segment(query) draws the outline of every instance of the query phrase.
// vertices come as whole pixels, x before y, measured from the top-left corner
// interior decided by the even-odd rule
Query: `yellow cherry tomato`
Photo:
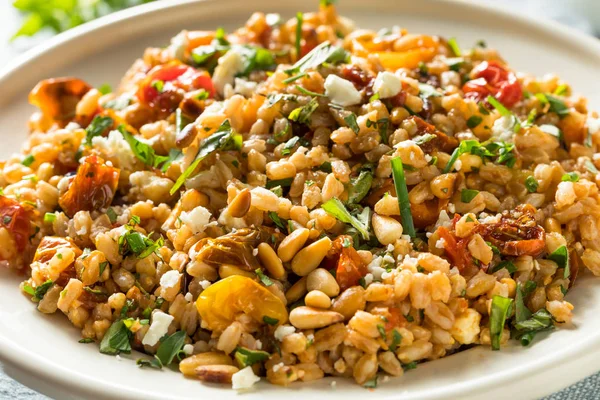
[[[233,322],[237,314],[244,313],[261,323],[277,325],[287,322],[288,318],[288,312],[282,301],[268,290],[252,279],[241,275],[233,275],[219,281],[210,286],[201,293],[196,302],[196,306],[202,319],[212,331],[222,331]]]

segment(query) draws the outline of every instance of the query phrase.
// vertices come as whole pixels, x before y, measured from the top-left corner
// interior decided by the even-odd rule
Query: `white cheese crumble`
[[[279,363],[274,365],[273,365],[272,369],[274,373],[278,372],[280,369],[284,367],[284,363],[282,362]]]
[[[373,92],[378,93],[380,98],[387,98],[392,97],[396,95],[401,91],[402,85],[400,78],[396,75],[387,71],[379,72],[376,78],[373,85]]]
[[[229,51],[218,60],[218,65],[215,69],[212,79],[216,89],[220,95],[223,95],[226,83],[227,84],[233,85],[235,77],[238,73],[242,72],[244,67],[244,61],[242,55],[234,49]]]
[[[210,281],[206,280],[203,280],[199,282],[200,286],[204,289],[206,289],[211,286],[212,283]]]
[[[252,97],[257,87],[257,83],[238,78],[235,78],[234,91],[235,93],[240,94],[247,98]]]
[[[447,206],[449,212],[454,213],[455,213],[455,205],[453,203],[449,203]]]
[[[165,313],[161,311],[157,311],[152,314],[152,322],[147,332],[142,341],[142,345],[154,346],[159,340],[162,337],[167,333],[170,325],[174,318],[174,317]]]
[[[182,349],[183,351],[186,355],[192,355],[194,350],[194,346],[191,344],[185,344]]]
[[[256,248],[254,248],[252,252],[253,255],[256,256],[258,255],[258,249]]]
[[[324,85],[325,89],[325,95],[330,98],[332,102],[341,106],[349,106],[361,103],[362,97],[360,93],[351,82],[332,74],[330,74],[327,78]]]
[[[372,273],[367,273],[364,278],[365,284],[366,286],[370,285],[373,281],[373,277],[374,278]],[[381,269],[384,271],[386,270]]]
[[[134,169],[133,167],[136,159],[128,143],[119,131],[114,130],[109,132],[108,137],[97,136],[92,138],[92,146],[98,149],[107,156],[111,158],[111,160],[118,164],[117,167],[124,169]]]
[[[211,218],[211,214],[209,210],[201,206],[199,206],[188,212],[182,212],[180,216],[181,221],[185,224],[191,229],[194,234],[197,234],[204,231]]]
[[[503,116],[494,121],[492,128],[492,136],[496,137],[501,140],[508,141],[514,134],[513,128],[514,126],[514,119],[510,116]]]
[[[81,129],[81,127],[78,123],[74,122],[69,122],[65,127],[64,129],[71,131],[74,131],[78,129]]]
[[[175,286],[179,281],[182,275],[177,271],[175,270],[171,270],[166,272],[161,276],[160,281],[160,285],[165,288],[170,288],[175,287]]]
[[[122,359],[118,353],[116,356],[117,361],[122,361]]]
[[[256,376],[250,366],[248,366],[243,369],[237,372],[232,375],[232,388],[236,390],[247,389],[251,388],[254,384],[260,381],[260,377]]]
[[[189,302],[190,302],[193,300],[193,296],[192,293],[188,292],[184,297],[185,300]]]
[[[274,337],[278,340],[281,341],[286,337],[294,333],[295,333],[296,328],[290,325],[281,325],[276,328],[276,329],[274,333]]]
[[[263,346],[262,342],[260,340],[256,340],[255,345],[258,350],[261,350]]]
[[[462,167],[462,161],[460,160],[456,160],[453,166],[456,171],[460,171]]]
[[[444,249],[445,247],[445,239],[441,238],[440,239],[436,241],[435,247],[440,249]]]

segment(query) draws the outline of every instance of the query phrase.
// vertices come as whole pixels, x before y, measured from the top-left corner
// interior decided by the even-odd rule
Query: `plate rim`
[[[70,394],[87,398],[138,398],[141,394],[151,398],[156,398],[154,394],[144,389],[127,387],[115,382],[108,383],[103,380],[81,374],[74,381],[72,372],[65,374],[66,369],[39,355],[25,349],[0,333],[0,359],[7,369],[26,372],[30,378],[40,379],[46,383],[60,383],[71,389]],[[105,16],[57,35],[16,57],[0,69],[0,88],[5,85],[18,74],[20,68],[34,62],[41,57],[49,55],[65,44],[84,39],[89,35],[108,27],[123,24],[132,19],[142,18],[148,14],[193,6],[201,7],[211,3],[219,3],[219,0],[173,0],[149,3],[124,10]],[[431,5],[455,6],[471,12],[481,12],[500,16],[545,36],[559,38],[577,47],[585,48],[588,54],[594,53],[600,58],[600,40],[554,21],[536,18],[505,9],[495,4],[467,2],[463,0],[426,0],[422,2]],[[550,373],[548,369],[554,370],[573,365],[580,357],[589,360],[596,360],[594,371],[600,368],[600,358],[591,355],[600,354],[600,334],[580,342],[571,353],[557,353],[541,359],[525,368],[516,367],[506,371],[493,384],[483,378],[471,382],[466,392],[453,388],[447,392],[448,395],[471,394],[476,391],[501,385],[526,372],[530,376]],[[591,361],[570,376],[580,379],[588,375],[592,368]],[[576,382],[571,379],[563,385],[565,387]],[[548,394],[541,387],[537,395]],[[387,398],[401,398],[401,394]],[[431,397],[439,398],[433,392]],[[102,392],[96,391],[101,386]],[[347,1],[354,4],[358,1]]]

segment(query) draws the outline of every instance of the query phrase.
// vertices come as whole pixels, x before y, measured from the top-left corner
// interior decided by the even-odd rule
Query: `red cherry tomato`
[[[172,62],[167,64],[156,66],[148,72],[145,79],[141,82],[137,93],[138,99],[142,102],[161,109],[172,112],[177,106],[183,95],[181,91],[189,91],[199,89],[204,89],[208,92],[210,97],[214,97],[216,92],[211,78],[208,72],[196,70],[195,68],[176,62]],[[162,88],[159,89],[157,82],[161,82]]]
[[[478,101],[482,101],[490,95],[494,96],[502,103],[509,108],[515,105],[522,97],[522,89],[514,73],[506,70],[505,68],[495,61],[484,61],[472,70],[472,75],[476,78],[465,83],[463,87],[463,91],[466,97]]]

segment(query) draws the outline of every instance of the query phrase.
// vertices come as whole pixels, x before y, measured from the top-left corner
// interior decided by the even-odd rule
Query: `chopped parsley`
[[[370,235],[369,234],[367,225],[349,212],[344,205],[340,200],[334,197],[321,205],[321,208],[334,217],[340,221],[352,225],[361,235],[365,240],[369,240]],[[363,210],[369,210],[367,207]]]
[[[85,145],[92,146],[92,141],[93,137],[100,136],[108,129],[110,129],[114,124],[114,120],[108,116],[104,116],[96,115],[92,121],[85,130],[86,134]]]

